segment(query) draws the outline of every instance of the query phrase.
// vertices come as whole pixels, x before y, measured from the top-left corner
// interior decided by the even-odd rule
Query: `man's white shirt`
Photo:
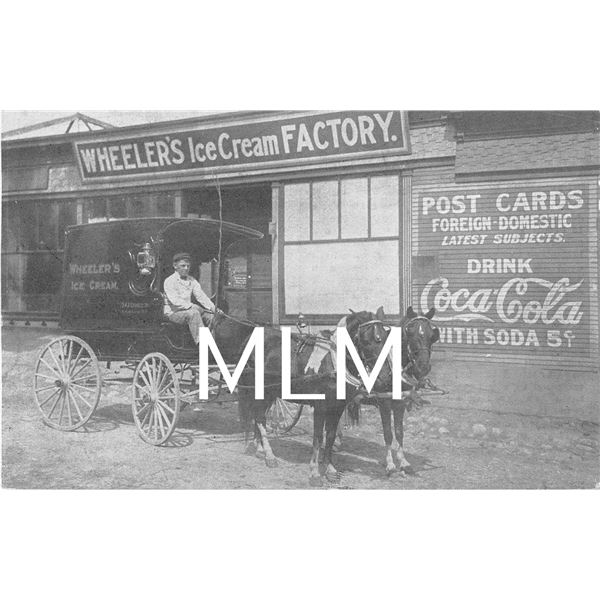
[[[185,280],[180,277],[179,273],[175,272],[164,280],[164,290],[166,298],[164,311],[165,315],[169,315],[176,311],[189,309],[192,305],[192,296],[197,300],[202,307],[214,312],[215,308],[213,303],[204,292],[199,283],[195,278],[188,276]]]

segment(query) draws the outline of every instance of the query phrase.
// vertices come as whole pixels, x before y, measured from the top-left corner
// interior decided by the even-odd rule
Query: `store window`
[[[175,204],[175,192],[157,192],[159,193],[130,194],[123,196],[115,196],[89,199],[84,202],[83,218],[85,223],[90,223],[115,219],[166,216],[174,216]]]
[[[395,237],[399,235],[399,175],[341,179],[285,185],[284,229],[286,242],[296,242],[330,240],[345,240]]]
[[[37,202],[25,201],[3,203],[2,285],[3,311],[13,312],[54,312],[58,310],[61,281],[63,255],[62,251],[65,227],[76,222],[76,202],[41,201]]]
[[[311,218],[310,212],[311,198],[311,188],[310,184],[293,184],[285,187],[285,216],[284,223],[287,241],[301,241],[310,240]]]
[[[312,195],[312,220],[313,228],[312,235],[313,239],[318,240],[339,239],[339,181],[332,181],[318,182],[313,184]]]
[[[368,194],[368,178],[359,178],[357,179],[346,179],[341,181],[341,237],[345,239],[368,238],[368,221],[369,217]]]
[[[328,316],[346,314],[349,307],[358,310],[374,310],[382,304],[387,314],[398,315],[400,307],[400,252],[399,227],[400,184],[399,175],[355,177],[285,185],[283,208],[284,244],[282,260],[284,272],[284,317],[290,319],[299,312],[326,320]]]

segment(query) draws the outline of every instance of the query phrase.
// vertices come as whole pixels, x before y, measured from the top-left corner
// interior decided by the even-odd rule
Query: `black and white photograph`
[[[167,489],[548,489],[595,488],[599,482],[598,214],[600,181],[599,111],[459,111],[345,110],[340,111],[116,112],[56,114],[12,111],[3,113],[2,164],[3,486],[20,488]]]
[[[600,481],[600,325],[599,321],[600,129],[597,27],[588,3],[406,3],[264,2],[57,2],[4,3],[0,41],[1,227],[0,596],[14,600],[188,599],[339,600],[394,598],[483,600],[588,598],[597,587]]]

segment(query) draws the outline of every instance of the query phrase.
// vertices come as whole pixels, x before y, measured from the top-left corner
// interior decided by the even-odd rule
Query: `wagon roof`
[[[143,231],[153,236],[159,236],[169,240],[169,245],[177,251],[195,251],[200,253],[202,261],[206,261],[217,256],[219,245],[219,233],[222,232],[222,244],[223,250],[234,242],[243,239],[259,239],[263,237],[262,233],[254,229],[226,221],[203,218],[152,217],[148,218],[117,219],[72,226],[68,228],[69,232],[77,232],[82,233],[86,230],[93,230],[106,232],[107,240],[114,235],[121,235],[125,237]]]
[[[75,229],[103,227],[107,228],[121,226],[125,223],[144,225],[151,224],[156,226],[156,231],[160,231],[175,223],[189,223],[191,227],[195,227],[200,232],[218,232],[221,222],[223,232],[238,234],[240,238],[252,238],[259,239],[263,237],[262,233],[251,228],[225,221],[203,218],[158,217],[115,219],[108,221],[101,221],[90,223],[70,226],[68,229]]]

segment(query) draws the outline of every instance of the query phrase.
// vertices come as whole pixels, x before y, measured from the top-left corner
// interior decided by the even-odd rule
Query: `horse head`
[[[346,319],[346,327],[351,338],[365,367],[369,370],[373,368],[389,334],[389,328],[385,323],[385,316],[383,307],[379,307],[375,313],[367,311],[355,312],[350,309],[350,314]],[[392,373],[391,366],[387,360],[378,376],[375,389],[379,391],[390,386]],[[356,370],[351,358],[348,362],[348,369],[356,375]]]
[[[405,316],[401,321],[403,354],[402,364],[406,372],[420,381],[431,371],[431,354],[433,344],[440,339],[439,329],[433,324],[431,320],[435,313],[435,308],[431,308],[426,314],[417,314],[410,306]]]

